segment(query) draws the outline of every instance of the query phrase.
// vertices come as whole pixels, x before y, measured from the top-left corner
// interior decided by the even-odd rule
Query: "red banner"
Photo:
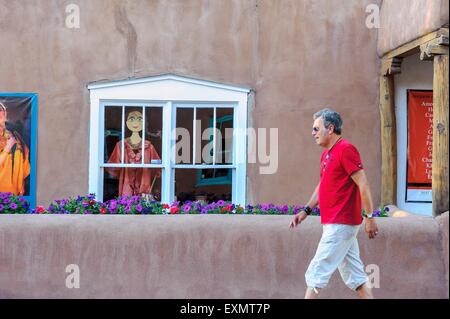
[[[407,167],[407,201],[431,201],[432,163],[433,127],[433,91],[408,90],[408,144]]]

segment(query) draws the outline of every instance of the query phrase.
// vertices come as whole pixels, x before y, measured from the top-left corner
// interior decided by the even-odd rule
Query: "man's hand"
[[[289,226],[291,229],[297,226],[304,220],[305,220],[308,215],[307,215],[305,211],[300,211],[299,213],[295,215],[293,220],[291,222]]]
[[[368,235],[369,238],[372,239],[378,234],[378,228],[376,223],[375,218],[366,218],[365,226],[365,230]]]

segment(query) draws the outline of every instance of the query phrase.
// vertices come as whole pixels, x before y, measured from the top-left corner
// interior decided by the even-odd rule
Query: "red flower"
[[[36,212],[39,213],[45,213],[46,210],[45,209],[43,206],[37,206],[36,208]]]
[[[170,213],[173,214],[177,214],[179,212],[179,208],[175,206],[174,206],[170,208]]]
[[[100,212],[101,214],[105,214],[107,211],[107,209],[103,207],[101,209],[100,207]]]
[[[162,204],[162,208],[164,209],[168,209],[170,206],[167,204]]]
[[[89,204],[90,206],[94,206],[95,204],[95,200],[90,200]]]

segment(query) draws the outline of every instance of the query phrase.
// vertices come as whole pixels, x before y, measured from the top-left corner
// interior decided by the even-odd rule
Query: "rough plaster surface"
[[[310,217],[294,231],[287,228],[292,216],[194,215],[146,216],[0,215],[0,298],[302,298],[305,290],[304,272],[315,252],[322,230],[318,217]],[[378,218],[380,232],[376,240],[369,240],[361,228],[358,236],[362,260],[366,265],[377,264],[380,270],[380,287],[373,292],[377,298],[448,298],[448,279],[445,274],[448,269],[448,227],[446,231],[447,259],[445,266],[438,222],[432,217]],[[323,298],[355,298],[355,294],[344,285],[336,272],[322,294]],[[70,264],[77,264],[80,269],[80,289],[66,289],[66,266]],[[448,214],[440,218],[439,224],[448,225]]]
[[[382,1],[366,0],[241,0],[219,1],[197,0],[77,0],[81,15],[81,29],[66,29],[65,3],[60,1],[21,0],[15,1],[0,0],[0,37],[3,44],[0,65],[0,91],[39,93],[37,203],[47,205],[51,200],[71,195],[85,194],[88,190],[89,96],[86,84],[100,80],[112,80],[172,73],[255,88],[254,105],[249,121],[256,127],[279,128],[279,153],[277,174],[261,176],[258,165],[248,164],[248,198],[252,203],[269,202],[294,204],[307,201],[318,180],[320,150],[310,136],[313,112],[328,105],[343,113],[344,135],[359,148],[367,170],[375,204],[380,200],[380,136],[378,102],[378,85],[377,30],[365,28],[366,5]]]
[[[406,43],[438,29],[444,25],[449,23],[449,5],[448,0],[383,0],[380,12],[381,21],[380,25],[378,41],[378,54],[381,56],[390,51]]]
[[[446,212],[436,218],[439,224],[440,230],[440,234],[442,245],[443,254],[445,265],[446,274],[445,272],[445,278],[447,285],[446,294],[447,292],[447,298],[449,298],[449,291],[448,287],[449,279],[449,212]]]

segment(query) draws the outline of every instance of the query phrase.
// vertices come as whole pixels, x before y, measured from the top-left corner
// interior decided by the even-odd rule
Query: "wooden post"
[[[395,106],[394,77],[390,74],[388,74],[392,72],[383,72],[380,79],[380,103],[381,135],[381,203],[381,207],[390,204],[396,204],[397,184],[397,144]],[[383,67],[384,71],[388,70]]]
[[[448,166],[449,156],[449,69],[449,58],[447,50],[447,54],[439,55],[434,55],[433,102],[433,138],[432,171],[432,196],[433,216],[437,216],[449,210],[449,170]]]

